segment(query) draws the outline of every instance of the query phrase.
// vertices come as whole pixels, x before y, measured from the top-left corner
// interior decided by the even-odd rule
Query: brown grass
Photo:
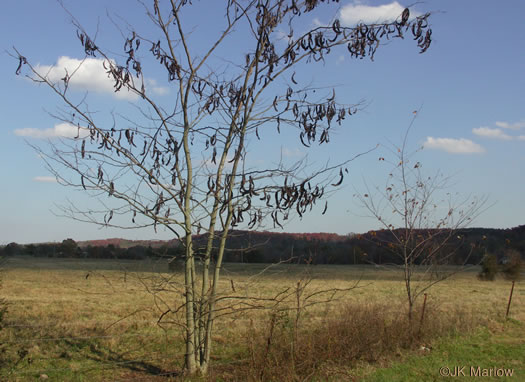
[[[411,325],[406,318],[403,284],[398,271],[368,266],[314,266],[309,268],[289,265],[274,267],[258,275],[264,268],[259,265],[225,264],[221,287],[224,293],[232,295],[231,280],[235,283],[236,297],[254,296],[268,298],[289,287],[289,298],[271,309],[241,310],[241,305],[225,300],[222,305],[230,314],[220,317],[216,325],[212,379],[233,380],[302,380],[311,375],[320,380],[350,379],[364,368],[376,367],[404,352],[430,346],[435,338],[456,331],[465,332],[482,322],[504,317],[510,286],[509,281],[482,282],[476,279],[477,269],[456,275],[430,289],[423,326],[419,325],[420,311],[416,311]],[[41,373],[49,374],[51,380],[64,381],[86,380],[100,381],[136,378],[155,380],[157,374],[163,374],[162,380],[169,380],[168,374],[181,371],[183,348],[179,316],[168,314],[162,328],[157,323],[159,314],[182,303],[182,275],[165,273],[165,264],[149,262],[125,262],[19,258],[9,259],[0,296],[10,303],[5,327],[0,333],[0,344],[4,366],[0,372],[0,380],[32,380]],[[332,288],[348,289],[359,280],[358,288],[338,295],[334,301],[301,308],[298,321],[294,288],[306,277],[311,279],[308,291]],[[525,320],[525,286],[516,283],[510,317]],[[422,299],[415,304],[421,309]]]

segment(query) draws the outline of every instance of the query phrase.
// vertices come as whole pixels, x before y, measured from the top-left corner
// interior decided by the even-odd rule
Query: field
[[[501,279],[484,283],[476,278],[478,269],[473,267],[435,285],[429,290],[425,314],[421,322],[422,296],[417,302],[416,319],[407,327],[404,286],[400,271],[375,266],[304,266],[284,264],[267,269],[264,265],[226,264],[223,270],[221,287],[225,294],[216,328],[211,380],[349,380],[439,380],[439,367],[455,365],[514,368],[515,380],[525,380],[525,326],[525,284],[516,283],[509,320],[504,320],[511,282]],[[183,380],[179,373],[183,365],[183,348],[180,311],[174,312],[182,300],[182,273],[168,273],[164,262],[18,258],[10,258],[2,273],[3,283],[0,296],[8,301],[9,309],[0,332],[0,381],[27,381],[47,378],[52,381],[152,381]],[[330,293],[314,293],[329,289]]]

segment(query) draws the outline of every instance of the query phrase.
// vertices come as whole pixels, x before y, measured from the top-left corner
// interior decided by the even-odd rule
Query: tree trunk
[[[191,376],[197,371],[196,363],[194,337],[195,328],[194,313],[194,292],[192,286],[193,282],[192,277],[193,270],[191,266],[195,266],[192,261],[193,255],[192,251],[191,234],[186,235],[186,248],[185,271],[185,292],[186,314],[186,329],[185,340],[186,344],[185,365],[186,370]]]

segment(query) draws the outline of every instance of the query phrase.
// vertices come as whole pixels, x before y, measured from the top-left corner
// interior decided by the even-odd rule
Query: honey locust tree
[[[393,255],[395,266],[402,269],[408,306],[408,319],[412,319],[415,301],[431,287],[455,274],[458,270],[443,270],[443,266],[457,263],[457,257],[461,257],[461,264],[466,264],[474,247],[463,248],[464,240],[461,230],[466,227],[483,211],[487,201],[486,197],[462,197],[450,192],[451,178],[438,171],[433,174],[425,174],[422,170],[422,163],[413,159],[420,149],[410,152],[407,143],[409,132],[418,115],[416,111],[401,145],[388,148],[389,156],[379,158],[380,162],[390,166],[386,182],[382,187],[377,186],[371,190],[367,185],[366,192],[355,194],[361,204],[379,224],[382,229],[368,233],[370,240]]]
[[[223,13],[198,44],[193,36],[201,27],[190,24],[191,16],[206,11],[204,2],[153,0],[139,3],[153,32],[140,23],[126,25],[120,59],[92,35],[71,15],[84,57],[74,70],[66,68],[59,73],[44,71],[15,49],[18,62],[17,75],[23,71],[34,81],[48,86],[63,105],[57,117],[77,129],[77,137],[62,140],[41,151],[51,170],[62,184],[82,190],[98,198],[104,203],[100,210],[86,210],[73,206],[67,209],[73,218],[109,226],[132,228],[151,226],[163,227],[180,240],[184,248],[185,367],[188,373],[206,373],[209,367],[221,264],[231,227],[242,226],[251,229],[269,222],[278,227],[292,214],[303,215],[344,181],[344,163],[313,168],[304,161],[290,163],[280,160],[274,165],[261,168],[249,163],[248,142],[254,145],[270,131],[280,133],[283,128],[297,128],[297,139],[306,147],[316,144],[328,144],[331,130],[356,111],[356,105],[339,104],[334,90],[322,96],[312,87],[300,84],[296,73],[307,64],[326,60],[335,50],[342,49],[354,59],[372,58],[383,41],[410,36],[422,54],[430,47],[431,35],[427,14],[412,18],[407,8],[396,21],[379,24],[346,26],[336,19],[328,25],[305,29],[304,17],[339,1],[295,0],[228,0],[223,2]],[[104,119],[101,112],[90,109],[86,98],[80,98],[71,91],[82,66],[98,62],[113,83],[115,93],[135,96],[134,106],[139,118],[132,118],[113,109],[107,112],[112,117]],[[168,104],[157,97],[146,74],[155,66],[164,69],[171,90]],[[194,237],[195,233],[207,233],[207,243],[199,252],[203,267],[196,268]],[[122,218],[129,214],[129,224]]]

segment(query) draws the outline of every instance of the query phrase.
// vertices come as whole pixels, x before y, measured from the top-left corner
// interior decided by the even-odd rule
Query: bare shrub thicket
[[[215,371],[223,376],[230,375],[232,380],[258,381],[267,380],[289,381],[306,380],[313,376],[336,380],[352,380],[356,377],[353,368],[361,362],[373,363],[390,359],[404,351],[410,350],[426,352],[431,348],[432,341],[441,337],[461,332],[466,333],[478,326],[484,319],[464,308],[442,310],[431,303],[426,306],[424,320],[416,323],[407,321],[405,305],[400,302],[394,303],[366,303],[347,303],[340,305],[337,310],[324,313],[320,319],[304,322],[299,326],[294,325],[294,311],[274,311],[268,315],[265,325],[257,327],[252,325],[245,337],[246,361],[231,368],[220,368]],[[421,318],[421,306],[412,312]]]

